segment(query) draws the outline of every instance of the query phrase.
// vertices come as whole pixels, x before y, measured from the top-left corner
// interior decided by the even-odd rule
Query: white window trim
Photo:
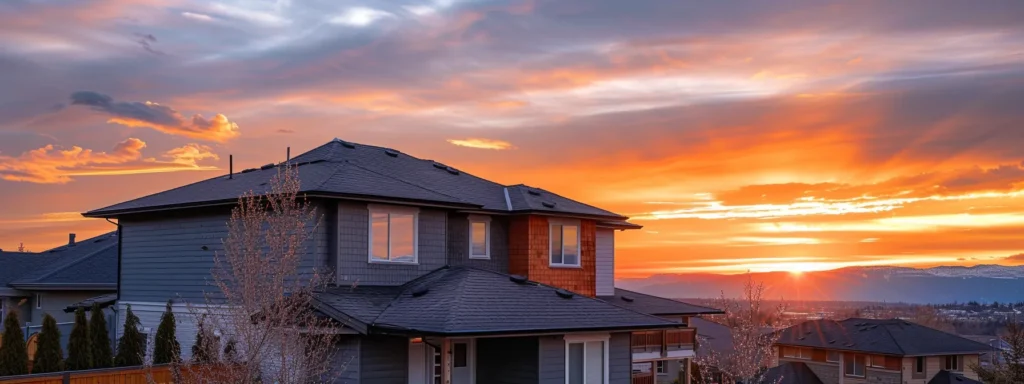
[[[418,240],[419,228],[418,224],[419,214],[419,209],[414,207],[398,206],[375,204],[368,204],[368,210],[367,223],[368,233],[367,254],[369,263],[418,265]],[[389,260],[381,260],[373,258],[373,222],[372,217],[373,213],[386,213],[411,214],[413,217],[413,261],[394,261],[390,260],[391,256],[390,247],[390,238],[388,246],[388,256]],[[390,219],[389,217],[388,229],[390,232]]]
[[[35,309],[42,309],[42,297],[41,293],[35,293],[33,298],[34,304]]]
[[[595,342],[599,341],[603,342],[604,351],[603,360],[604,367],[603,370],[603,384],[609,383],[609,354],[610,334],[581,334],[577,335],[564,335],[565,361],[564,371],[565,373],[565,382],[568,384],[570,379],[569,374],[570,344],[577,343]],[[584,356],[583,360],[584,366],[584,375],[586,371],[586,346],[584,343]]]
[[[581,253],[581,224],[579,220],[555,219],[549,219],[549,234],[548,244],[549,246],[547,256],[549,262],[549,266],[555,268],[581,268],[583,255]],[[566,226],[574,226],[577,228],[576,233],[576,248],[577,260],[576,264],[564,264],[564,252],[563,255],[563,263],[553,263],[551,259],[551,254],[553,250],[552,245],[552,238],[553,228],[555,225]]]
[[[656,374],[660,375],[664,375],[667,374],[667,370],[666,361],[664,360],[657,360],[659,361],[655,361],[655,365],[654,369]]]
[[[468,239],[468,258],[473,259],[483,259],[488,260],[491,258],[490,253],[492,247],[491,238],[491,219],[489,216],[473,215],[469,215],[468,220],[469,220]],[[473,223],[483,223],[485,226],[485,255],[475,255],[473,252]]]

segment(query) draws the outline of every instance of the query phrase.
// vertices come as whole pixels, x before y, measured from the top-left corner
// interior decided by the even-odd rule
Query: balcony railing
[[[633,353],[658,352],[662,354],[669,351],[692,349],[694,345],[695,337],[695,328],[684,328],[660,331],[651,331],[633,332],[631,345]]]

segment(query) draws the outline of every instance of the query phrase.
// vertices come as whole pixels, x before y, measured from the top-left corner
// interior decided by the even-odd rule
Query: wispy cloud
[[[99,111],[112,115],[108,122],[133,127],[148,127],[168,134],[183,136],[196,139],[221,142],[237,137],[240,131],[237,124],[231,121],[225,115],[217,114],[208,120],[199,114],[193,115],[190,119],[183,116],[171,107],[152,102],[116,102],[110,96],[94,92],[82,91],[71,94],[71,104],[91,107],[94,110]]]
[[[142,149],[146,147],[146,143],[136,138],[130,138],[119,143],[110,152],[97,152],[76,146],[66,149],[60,149],[52,145],[29,151],[17,157],[0,156],[0,179],[45,184],[61,184],[71,182],[75,176],[92,176],[215,170],[216,167],[200,165],[198,161],[218,158],[208,147],[196,144],[191,144],[170,150],[162,156],[169,160],[159,160],[152,158],[143,158]]]
[[[394,17],[394,15],[389,12],[363,7],[355,7],[347,10],[343,13],[330,19],[330,23],[345,25],[355,27],[362,27],[370,25],[379,20],[386,18]]]
[[[480,138],[468,138],[466,139],[448,139],[447,142],[457,146],[480,149],[501,150],[514,149],[515,147],[511,143],[500,140]]]

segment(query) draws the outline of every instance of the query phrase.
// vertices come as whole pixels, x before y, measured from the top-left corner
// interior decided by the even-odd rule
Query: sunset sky
[[[1024,265],[1024,1],[758,1],[754,2],[578,0],[497,2],[446,0],[347,1],[3,0],[0,4],[0,248],[42,250],[66,242],[68,231],[86,238],[115,228],[104,220],[82,218],[79,213],[226,173],[230,153],[238,170],[284,159],[286,145],[296,154],[335,138],[396,148],[417,157],[435,159],[496,182],[534,185],[632,217],[645,229],[619,233],[617,276],[644,276],[657,273],[828,269],[853,265]]]

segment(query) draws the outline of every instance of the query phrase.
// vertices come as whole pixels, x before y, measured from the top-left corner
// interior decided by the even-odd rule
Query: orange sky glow
[[[0,77],[0,248],[40,251],[66,242],[68,231],[87,237],[115,229],[103,220],[81,218],[79,213],[226,173],[228,155],[234,155],[236,170],[283,160],[288,145],[295,155],[334,138],[390,147],[502,183],[534,185],[632,217],[644,229],[619,232],[616,267],[619,278],[668,273],[741,273],[747,271],[812,271],[864,265],[1024,265],[1024,23],[1024,4],[1000,0],[981,8],[960,2],[749,3],[700,3],[689,8],[671,0],[638,4],[608,0],[530,1],[416,1],[368,6],[377,12],[355,12],[346,5],[235,1],[212,4],[188,0],[87,0],[71,4],[19,3],[0,11],[0,71],[11,76]]]

